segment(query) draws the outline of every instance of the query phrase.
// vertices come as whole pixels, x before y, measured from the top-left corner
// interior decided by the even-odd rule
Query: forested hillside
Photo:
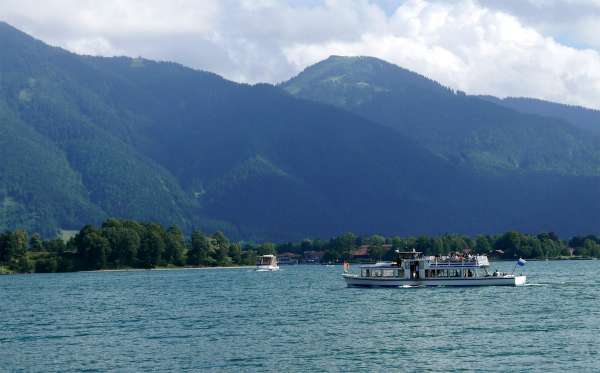
[[[309,67],[297,76],[280,86],[294,96],[316,101],[328,103],[354,112],[368,119],[395,129],[454,164],[462,164],[485,171],[500,171],[541,172],[574,175],[600,175],[600,139],[560,118],[521,113],[477,97],[454,91],[422,76],[373,57],[333,57]]]
[[[7,25],[3,25],[0,39],[7,58],[1,61],[3,103],[12,120],[5,123],[15,130],[20,122],[48,145],[38,157],[51,159],[43,154],[55,151],[75,181],[64,189],[69,196],[81,195],[79,204],[89,204],[93,215],[76,219],[78,223],[97,221],[107,215],[179,224],[187,230],[194,226],[223,229],[235,235],[251,238],[270,237],[280,239],[333,232],[351,227],[360,231],[382,226],[387,230],[403,229],[443,229],[445,217],[429,222],[429,216],[438,206],[451,208],[455,203],[438,183],[421,184],[433,174],[448,180],[457,179],[462,175],[437,157],[390,130],[333,107],[296,100],[269,85],[248,86],[232,83],[213,74],[193,70],[174,64],[127,58],[95,58],[74,55],[32,39]],[[14,219],[6,221],[5,227],[24,227],[29,229],[72,228],[63,211],[51,210],[53,220],[39,217],[24,225]],[[14,166],[5,175],[19,190],[30,188],[31,180],[15,177],[17,170]],[[403,215],[393,220],[381,214],[381,205],[404,211]],[[7,200],[15,200],[34,213],[38,210],[16,194],[7,193]],[[47,200],[60,201],[54,190],[36,190],[35,194],[47,194]],[[50,181],[63,178],[59,170],[46,175]],[[84,211],[80,206],[73,211]]]
[[[548,117],[560,118],[574,126],[593,132],[600,135],[600,111],[572,105],[568,105],[531,98],[521,97],[509,97],[501,99],[491,96],[477,96],[483,99],[515,110],[520,112],[540,115]]]
[[[405,71],[402,78],[381,76],[382,82],[342,84],[343,91],[324,89],[329,98],[323,103],[297,98],[278,87],[262,84],[251,86],[231,82],[211,73],[193,70],[174,63],[156,62],[140,58],[102,58],[76,55],[44,44],[0,22],[0,203],[0,229],[20,228],[50,236],[60,229],[73,229],[111,217],[176,224],[186,233],[200,227],[206,231],[222,230],[235,239],[280,241],[338,234],[345,232],[416,235],[449,232],[490,233],[515,229],[530,231],[555,231],[566,234],[598,231],[596,217],[600,212],[597,143],[593,136],[580,136],[580,130],[561,121],[521,114],[486,101],[460,96],[434,82]],[[379,92],[399,88],[410,101],[400,102],[396,93],[379,101]],[[305,98],[302,79],[284,86],[289,91]],[[367,95],[355,91],[356,86],[366,87]],[[330,79],[345,82],[337,74]]]

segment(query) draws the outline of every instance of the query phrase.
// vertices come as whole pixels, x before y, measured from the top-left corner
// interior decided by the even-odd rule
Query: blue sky
[[[307,66],[331,55],[369,55],[381,58],[425,75],[451,87],[475,94],[492,94],[498,96],[529,96],[600,109],[600,0],[345,0],[171,0],[105,0],[101,2],[90,0],[1,0],[0,18],[46,42],[78,53],[109,56],[118,55],[141,56],[153,59],[175,61],[194,68],[212,71],[232,80],[243,82],[277,82],[288,79]]]

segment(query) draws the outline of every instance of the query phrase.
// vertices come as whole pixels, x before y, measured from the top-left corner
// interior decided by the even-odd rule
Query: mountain
[[[130,218],[178,225],[188,231],[196,227],[208,231],[222,229],[233,238],[283,241],[353,231],[360,234],[491,233],[509,229],[550,230],[567,233],[587,233],[596,229],[595,217],[600,211],[597,193],[600,187],[588,141],[566,155],[562,149],[551,149],[534,160],[530,167],[491,166],[482,153],[499,162],[508,138],[523,136],[512,132],[516,124],[490,123],[489,138],[463,155],[453,155],[452,143],[444,144],[442,134],[459,133],[450,137],[455,143],[462,136],[456,121],[447,121],[448,127],[429,139],[415,136],[421,130],[409,120],[386,122],[353,109],[357,103],[362,107],[367,97],[378,97],[385,81],[366,83],[371,94],[356,94],[351,83],[341,103],[308,101],[269,84],[248,85],[234,83],[211,73],[190,69],[178,64],[123,57],[105,58],[76,55],[40,42],[6,24],[0,23],[0,187],[0,229],[24,228],[50,235],[60,229],[71,229],[109,217]],[[401,79],[406,82],[404,97],[432,104],[430,118],[436,118],[445,110],[464,119],[464,128],[477,128],[473,114],[490,118],[499,113],[508,118],[521,118],[531,141],[532,131],[547,132],[554,126],[562,134],[572,131],[572,139],[540,142],[535,146],[562,147],[562,140],[574,147],[580,139],[578,129],[562,122],[519,113],[480,99],[472,102],[425,78],[406,72]],[[574,159],[585,160],[576,170],[569,170]],[[442,123],[420,120],[428,129]],[[530,127],[527,118],[536,118],[538,127]],[[517,149],[526,154],[542,150]],[[455,105],[471,113],[461,115]],[[494,148],[496,132],[500,138]]]
[[[33,230],[69,229],[110,216],[150,220],[178,224],[185,228],[224,229],[241,237],[281,239],[330,234],[350,229],[357,231],[423,231],[444,229],[446,216],[431,222],[429,216],[437,207],[452,208],[457,204],[437,183],[423,183],[433,177],[454,180],[463,175],[443,160],[392,130],[330,106],[298,100],[269,85],[248,86],[227,81],[213,74],[194,70],[172,63],[159,63],[142,59],[79,56],[46,45],[3,23],[0,27],[0,47],[4,51],[0,66],[0,103],[5,117],[6,139],[20,138],[33,143],[38,152],[6,149],[2,188],[6,189],[2,212],[5,217],[2,228],[24,227]],[[402,211],[402,215],[391,220],[381,209]]]
[[[590,131],[596,134],[600,134],[600,111],[598,110],[585,108],[580,106],[561,104],[537,99],[521,97],[507,97],[502,99],[491,96],[477,96],[483,99],[523,113],[535,114],[548,117],[559,118],[575,126],[585,130]]]
[[[0,48],[3,52],[0,62],[0,108],[5,118],[4,127],[16,136],[36,142],[36,152],[32,153],[22,148],[16,153],[7,149],[7,159],[11,159],[16,167],[7,168],[3,175],[6,179],[8,191],[4,199],[34,214],[41,210],[28,200],[38,198],[52,202],[45,205],[52,219],[41,216],[31,219],[30,227],[43,231],[53,228],[73,229],[79,227],[82,221],[96,222],[106,216],[129,216],[144,219],[163,219],[182,225],[187,224],[186,211],[191,205],[191,200],[185,196],[172,176],[163,168],[130,147],[125,137],[115,131],[126,131],[131,118],[121,117],[102,96],[101,85],[108,83],[106,77],[100,76],[82,58],[57,48],[51,48],[5,24],[0,24]],[[72,215],[80,211],[90,211],[88,215],[66,219],[65,208],[70,209]],[[25,167],[22,163],[39,165],[36,169]],[[29,177],[19,177],[19,172],[30,172]],[[43,184],[53,185],[57,187],[47,188]],[[6,226],[14,225],[7,221]]]
[[[600,137],[594,136],[562,119],[523,113],[483,99],[454,91],[420,75],[381,60],[370,57],[344,57],[334,56],[309,67],[280,87],[296,97],[330,104],[356,113],[372,121],[392,128],[453,163],[488,171],[548,172],[564,175],[591,175],[596,176],[600,174]]]

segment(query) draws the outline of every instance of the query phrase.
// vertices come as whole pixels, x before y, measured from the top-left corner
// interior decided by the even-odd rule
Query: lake
[[[51,274],[0,276],[0,370],[13,371],[272,371],[446,371],[450,370],[485,371],[529,370],[548,371],[600,369],[597,351],[600,345],[600,261],[529,261],[525,267],[529,285],[522,287],[354,289],[345,287],[339,266],[288,266],[277,272],[256,272],[249,269],[221,269]],[[512,271],[514,262],[492,263],[492,269]]]

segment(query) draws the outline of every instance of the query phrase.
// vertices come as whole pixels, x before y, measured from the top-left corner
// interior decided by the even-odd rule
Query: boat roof
[[[429,269],[467,268],[489,267],[489,261],[486,255],[482,255],[476,255],[478,256],[462,257],[442,256],[438,257],[432,256],[416,257],[412,259],[427,262]],[[376,262],[378,263],[359,266],[361,268],[398,268],[397,262]]]
[[[411,251],[402,251],[396,250],[396,252],[400,258],[405,259],[411,259],[418,258],[422,256],[422,252],[418,251],[415,251],[414,249]]]
[[[374,264],[371,264],[361,265],[360,268],[398,268],[397,264],[393,262],[378,262]]]

